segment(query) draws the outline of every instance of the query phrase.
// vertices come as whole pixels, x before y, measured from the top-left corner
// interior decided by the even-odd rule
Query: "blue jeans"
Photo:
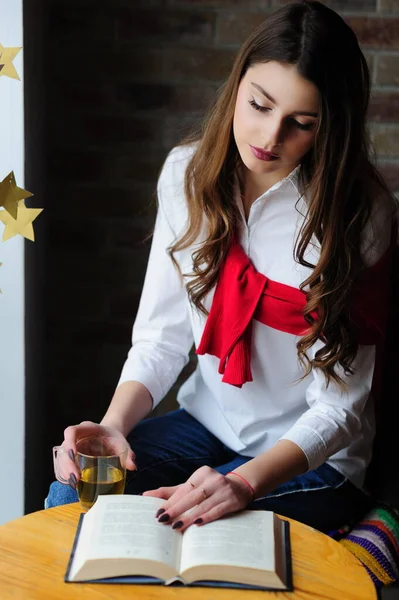
[[[165,415],[144,420],[128,435],[128,440],[136,455],[137,471],[127,473],[125,494],[136,494],[163,486],[171,486],[185,482],[194,471],[204,465],[208,465],[224,475],[252,458],[238,454],[226,446],[183,409],[179,409]],[[298,476],[281,485],[266,496],[257,499],[248,506],[249,509],[273,511],[312,526],[324,532],[336,529],[347,524],[354,524],[361,519],[373,504],[371,499],[331,466],[325,463],[316,469]],[[46,508],[74,502],[78,500],[76,491],[56,481],[51,484],[45,503]]]

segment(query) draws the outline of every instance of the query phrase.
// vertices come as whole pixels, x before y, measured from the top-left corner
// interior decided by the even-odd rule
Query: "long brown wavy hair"
[[[351,366],[358,349],[357,337],[350,315],[350,306],[354,283],[364,266],[361,257],[362,234],[370,216],[376,198],[394,200],[376,167],[367,135],[366,122],[370,91],[369,69],[354,33],[338,14],[319,2],[310,0],[286,5],[268,17],[244,43],[235,59],[230,75],[217,94],[213,105],[197,130],[183,140],[183,144],[198,144],[185,172],[185,191],[188,208],[188,223],[186,231],[168,250],[176,266],[175,253],[196,243],[206,217],[207,239],[192,253],[193,271],[188,276],[186,287],[191,301],[201,313],[208,314],[202,301],[216,284],[220,267],[232,242],[239,215],[234,197],[235,173],[241,161],[233,135],[233,119],[238,87],[247,70],[258,63],[276,61],[295,65],[300,75],[314,84],[321,94],[321,115],[314,146],[302,160],[299,172],[300,184],[308,200],[308,211],[295,245],[294,258],[300,264],[312,268],[311,274],[300,286],[308,294],[304,314],[310,329],[297,343],[298,357],[305,370],[304,377],[315,367],[323,371],[328,385],[332,379],[342,386],[343,382],[335,367],[341,366],[345,373],[353,373]],[[316,238],[320,247],[320,256],[316,265],[310,264],[304,257],[312,238]],[[320,337],[325,343],[312,361],[306,353]],[[312,319],[311,313],[317,309],[318,320]]]

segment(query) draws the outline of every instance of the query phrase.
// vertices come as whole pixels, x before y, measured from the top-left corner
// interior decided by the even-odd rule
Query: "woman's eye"
[[[307,131],[311,130],[314,126],[314,123],[304,124],[303,124],[299,122],[294,119],[292,119],[293,124],[298,128],[301,130]]]
[[[258,105],[254,99],[253,99],[249,101],[249,104],[256,110],[263,112],[270,110],[269,108]]]

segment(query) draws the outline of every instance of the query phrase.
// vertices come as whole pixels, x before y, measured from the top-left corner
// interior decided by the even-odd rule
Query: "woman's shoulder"
[[[198,146],[197,141],[192,143],[186,144],[173,147],[167,155],[162,167],[158,182],[158,191],[165,193],[170,187],[175,189],[184,186],[184,180],[186,169]]]
[[[169,152],[163,164],[157,183],[158,201],[174,228],[180,229],[183,220],[185,223],[187,216],[187,206],[185,194],[185,175],[187,167],[197,148],[198,142],[176,146]]]

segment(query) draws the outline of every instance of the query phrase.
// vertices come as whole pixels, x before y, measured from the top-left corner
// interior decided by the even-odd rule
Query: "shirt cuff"
[[[319,434],[309,427],[301,425],[296,425],[279,439],[285,439],[294,442],[304,453],[308,463],[308,470],[310,471],[315,469],[325,462],[327,459],[327,450],[324,441],[319,435]]]

